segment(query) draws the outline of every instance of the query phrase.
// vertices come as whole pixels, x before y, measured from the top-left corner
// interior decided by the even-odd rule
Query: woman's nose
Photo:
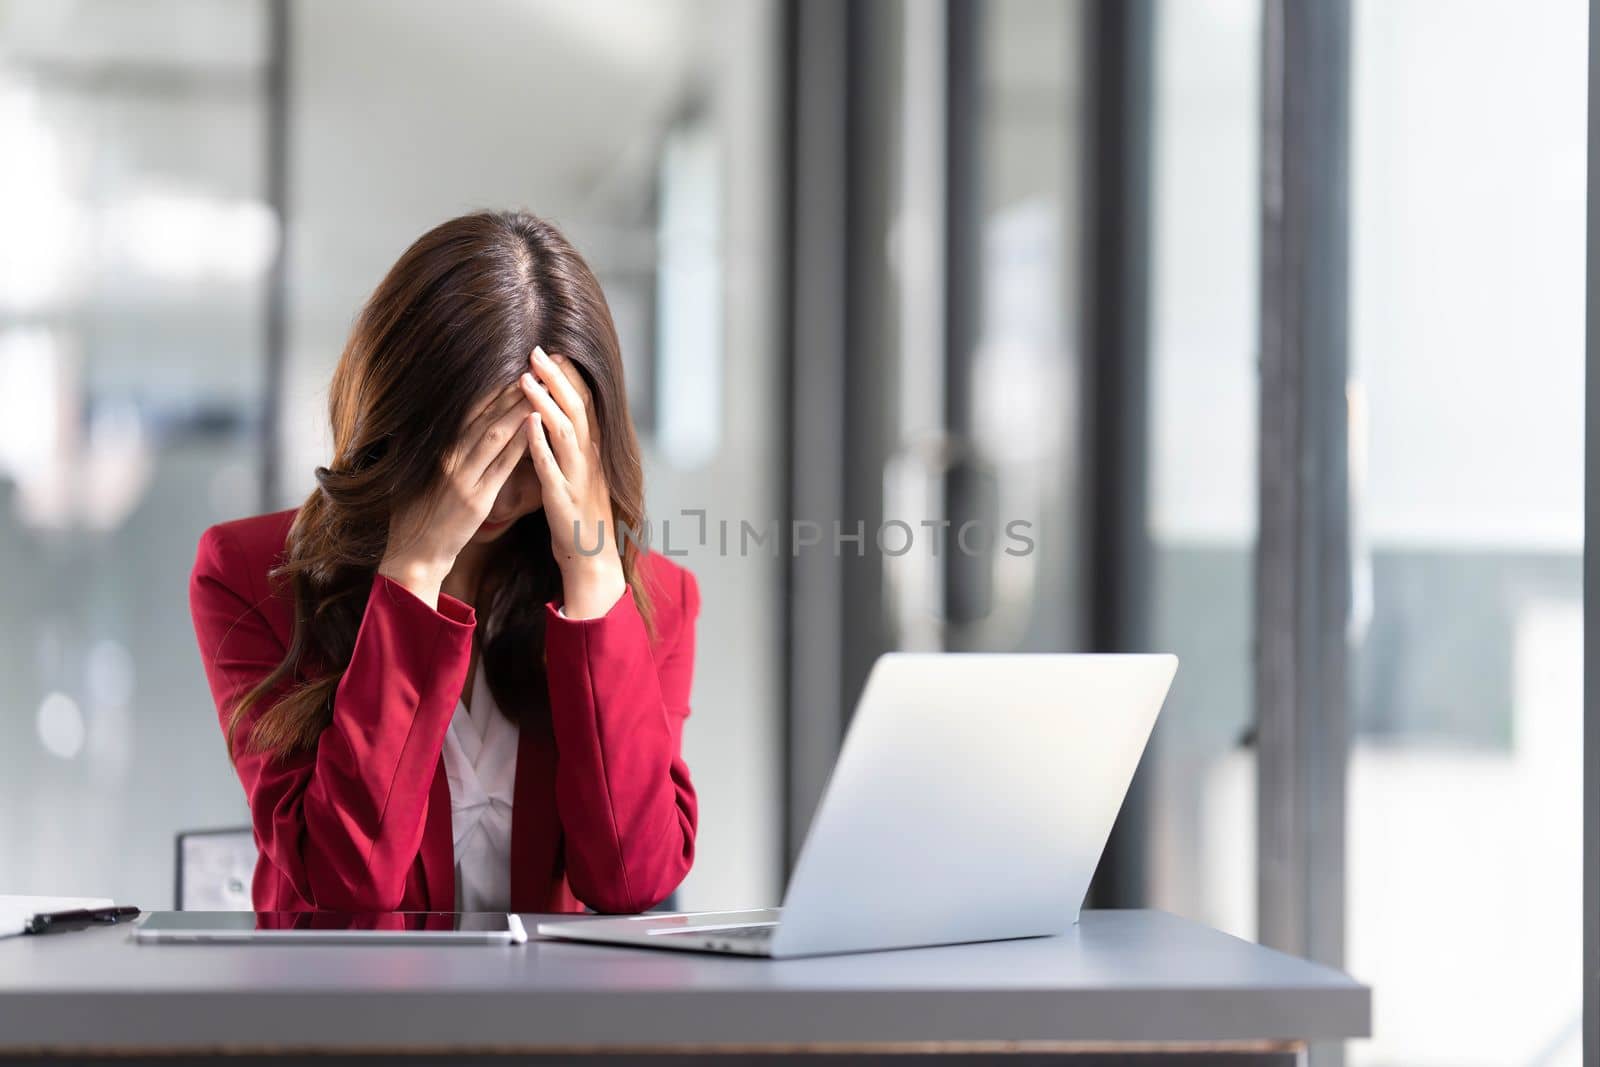
[[[519,465],[507,483],[515,494],[514,501],[518,510],[529,508],[539,500],[539,485],[537,475],[531,463],[525,462]]]

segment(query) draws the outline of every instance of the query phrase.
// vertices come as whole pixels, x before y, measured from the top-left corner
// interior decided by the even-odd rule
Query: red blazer
[[[652,552],[639,566],[653,598],[656,639],[652,643],[631,596],[626,595],[602,618],[569,621],[547,604],[548,726],[524,723],[520,731],[512,816],[510,902],[514,911],[643,912],[676,889],[692,864],[697,800],[679,748],[690,692],[698,593],[692,574]],[[280,760],[241,750],[235,765],[249,803],[259,854],[252,896],[257,910],[454,910],[455,879],[450,795],[441,752],[471,661],[474,609],[442,593],[437,611],[386,577],[376,576],[348,668],[336,691],[332,719],[314,748]],[[293,596],[269,588],[268,573],[282,555],[294,510],[215,525],[201,538],[190,584],[191,610],[204,666],[223,725],[236,702],[281,661],[290,638]]]

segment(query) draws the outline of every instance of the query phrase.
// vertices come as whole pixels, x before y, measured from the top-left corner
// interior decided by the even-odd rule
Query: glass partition
[[[186,598],[188,573],[201,529],[258,505],[267,275],[278,249],[278,218],[263,193],[268,37],[265,3],[214,4],[171,0],[61,4],[45,0],[0,3],[0,343],[0,694],[0,888],[7,892],[104,895],[147,907],[171,906],[175,831],[240,823],[245,817],[197,658]]]
[[[1148,492],[1152,551],[1150,648],[1177,653],[1181,663],[1148,754],[1150,898],[1153,904],[1249,938],[1255,931],[1255,760],[1249,737],[1253,719],[1254,551],[1257,523],[1257,466],[1261,2],[1257,0],[1194,3],[1166,0],[1155,7],[1152,179]]]
[[[1418,0],[1400,5],[1358,0],[1354,10],[1352,128],[1352,486],[1357,548],[1348,839],[1348,968],[1375,988],[1375,1039],[1351,1047],[1357,1064],[1576,1064],[1580,1060],[1583,438],[1587,5],[1576,0],[1529,5],[1493,0]]]
[[[708,0],[539,3],[299,2],[0,0],[0,550],[0,891],[104,894],[152,907],[172,900],[175,832],[242,824],[248,815],[221,741],[187,615],[187,574],[206,525],[303,501],[328,450],[326,386],[357,309],[403,248],[438,221],[477,208],[526,208],[556,221],[595,268],[616,316],[646,454],[648,502],[656,533],[683,508],[759,525],[778,513],[775,278],[779,141],[777,4]],[[701,582],[700,662],[685,746],[703,802],[698,862],[682,899],[716,906],[778,899],[777,560],[685,544],[681,519],[671,533]],[[282,249],[288,277],[275,499],[262,500],[268,278]],[[286,159],[268,159],[271,11],[284,15]],[[286,222],[265,199],[269,164],[286,167]]]
[[[779,897],[778,602],[780,560],[769,552],[721,551],[717,521],[763,528],[779,511],[777,277],[778,6],[766,0],[570,0],[510,5],[489,0],[343,0],[334,4],[306,1],[292,4],[290,321],[283,432],[284,508],[303,501],[329,448],[325,390],[356,311],[405,246],[439,221],[478,208],[524,208],[556,222],[594,269],[616,320],[645,458],[648,518],[657,549],[665,537],[699,581],[702,597],[694,694],[683,744],[701,801],[696,863],[677,902],[703,908],[776,901]],[[704,511],[709,536],[698,540],[699,522],[682,511]]]

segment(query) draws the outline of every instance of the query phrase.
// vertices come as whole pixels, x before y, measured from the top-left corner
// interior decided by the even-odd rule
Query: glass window
[[[695,689],[684,745],[701,802],[696,864],[677,901],[689,908],[779,897],[778,630],[779,559],[764,553],[719,552],[716,524],[778,515],[778,353],[776,304],[778,110],[777,5],[734,0],[562,0],[533,4],[362,1],[293,4],[292,224],[289,383],[284,415],[285,508],[303,502],[329,449],[325,390],[355,313],[405,247],[427,229],[466,210],[524,208],[556,222],[594,269],[616,320],[646,463],[647,506],[657,549],[670,522],[671,547],[697,576],[702,596]],[[699,522],[681,509],[704,509],[709,536],[696,544]]]
[[[1348,791],[1348,968],[1376,988],[1374,1039],[1352,1047],[1357,1064],[1577,1064],[1580,1058],[1583,380],[1587,5],[1574,0],[1527,5],[1498,0],[1418,0],[1403,5],[1358,0],[1354,11],[1352,119],[1352,484],[1357,523],[1353,746]]]
[[[1060,651],[1081,645],[1081,449],[1075,413],[1079,400],[1080,289],[1077,265],[1083,205],[1079,161],[1085,131],[1082,54],[1086,7],[1057,0],[998,0],[982,5],[978,89],[979,285],[976,344],[969,381],[950,383],[949,388],[970,391],[971,435],[980,468],[993,479],[994,540],[1002,547],[1021,544],[1008,539],[1007,524],[1031,539],[1035,550],[1012,555],[995,547],[984,583],[981,620],[950,623],[944,636],[952,649],[1002,651]]]
[[[201,529],[258,505],[266,277],[278,247],[278,219],[263,197],[266,36],[265,3],[215,4],[169,0],[61,4],[45,0],[15,0],[0,6],[0,323],[0,671],[0,860],[8,891],[103,895],[154,908],[170,902],[175,831],[243,822],[246,812],[222,746],[188,618],[186,582]]]
[[[685,507],[735,522],[778,514],[777,374],[778,5],[740,0],[613,0],[540,3],[288,2],[288,308],[280,499],[261,500],[267,277],[280,248],[280,221],[265,198],[269,4],[182,0],[0,0],[0,433],[0,671],[7,679],[0,722],[0,863],[8,891],[103,894],[154,907],[172,899],[174,832],[244,823],[248,813],[226,755],[194,642],[185,592],[197,540],[208,524],[303,501],[328,450],[326,386],[357,309],[408,243],[439,221],[475,208],[528,208],[557,222],[594,267],[613,307],[641,426],[654,531]],[[778,898],[777,560],[685,544],[686,520],[671,531],[701,583],[700,664],[685,746],[703,805],[697,864],[680,901]]]
[[[1254,551],[1257,505],[1260,70],[1261,0],[1196,3],[1166,0],[1155,7],[1150,324],[1149,515],[1153,559],[1150,647],[1179,655],[1180,669],[1146,757],[1150,786],[1150,891],[1153,904],[1250,938],[1255,932],[1255,757],[1247,742],[1253,716]]]

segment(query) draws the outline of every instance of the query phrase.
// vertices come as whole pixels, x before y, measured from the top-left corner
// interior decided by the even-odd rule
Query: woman
[[[643,523],[641,459],[626,404],[618,340],[603,293],[583,260],[552,225],[527,214],[476,214],[449,221],[420,238],[390,270],[358,318],[330,387],[335,456],[300,509],[221,524],[203,534],[190,583],[191,608],[202,656],[234,765],[248,797],[259,855],[252,892],[257,910],[644,911],[662,901],[692,864],[697,801],[679,749],[691,681],[698,594],[692,575],[629,538]]]

